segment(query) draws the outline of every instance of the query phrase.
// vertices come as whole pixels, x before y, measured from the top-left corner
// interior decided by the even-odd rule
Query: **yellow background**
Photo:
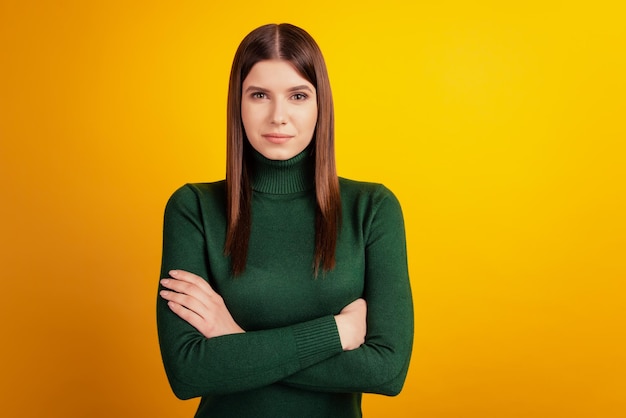
[[[263,23],[288,21],[306,28],[318,41],[327,59],[336,102],[338,163],[341,176],[386,183],[401,199],[406,219],[416,323],[414,355],[404,392],[398,397],[365,396],[366,417],[486,418],[543,417],[617,418],[626,416],[626,349],[625,332],[626,224],[625,123],[626,15],[622,1],[536,1],[507,3],[501,0],[261,2],[48,1],[0,1],[0,252],[1,272],[0,415],[10,417],[191,417],[197,401],[179,402],[170,391],[159,359],[154,312],[160,257],[162,211],[167,198],[182,183],[223,179],[227,78],[233,54],[244,34]]]

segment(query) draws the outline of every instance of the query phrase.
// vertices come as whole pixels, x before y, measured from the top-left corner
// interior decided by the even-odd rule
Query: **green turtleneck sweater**
[[[194,328],[169,310],[165,301],[159,297],[157,304],[157,322],[163,362],[173,391],[180,398],[202,397],[196,417],[278,418],[283,417],[361,417],[361,393],[366,392],[394,395],[400,392],[408,370],[413,334],[413,310],[407,267],[404,225],[399,203],[392,193],[382,185],[340,179],[343,218],[337,244],[335,269],[315,278],[313,274],[315,201],[311,160],[306,151],[287,161],[271,161],[255,153],[252,175],[252,223],[246,269],[242,275],[232,279],[228,258],[223,255],[226,230],[225,182],[184,185],[173,194],[166,207],[161,277],[167,277],[168,270],[179,269],[190,271],[206,279],[223,298],[234,319],[247,332],[207,339]],[[360,296],[368,302],[366,342],[357,350],[343,351],[333,315]]]

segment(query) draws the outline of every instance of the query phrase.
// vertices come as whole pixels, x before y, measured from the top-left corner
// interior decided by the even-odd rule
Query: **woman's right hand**
[[[359,298],[343,308],[339,314],[335,315],[335,319],[340,337],[341,343],[344,351],[354,350],[364,343],[367,329],[366,321],[367,309],[367,304],[364,299]]]
[[[162,279],[160,283],[165,289],[160,292],[161,297],[168,301],[168,305],[172,311],[195,328],[207,338],[211,338],[224,335],[245,332],[235,321],[228,310],[222,297],[201,277],[189,272],[181,270],[173,270],[169,272],[170,277]]]

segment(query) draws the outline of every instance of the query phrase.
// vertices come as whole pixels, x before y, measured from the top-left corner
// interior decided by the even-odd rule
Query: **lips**
[[[280,144],[286,142],[290,139],[294,137],[294,135],[285,134],[279,133],[267,133],[269,134],[264,134],[261,136],[270,142],[276,144]]]

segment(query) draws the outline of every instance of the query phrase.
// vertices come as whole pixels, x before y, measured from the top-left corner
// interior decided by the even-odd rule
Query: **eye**
[[[267,95],[263,92],[255,92],[251,94],[251,97],[255,99],[263,99],[267,97]]]
[[[305,100],[309,97],[306,94],[302,93],[295,93],[292,97],[293,100],[300,101]]]

